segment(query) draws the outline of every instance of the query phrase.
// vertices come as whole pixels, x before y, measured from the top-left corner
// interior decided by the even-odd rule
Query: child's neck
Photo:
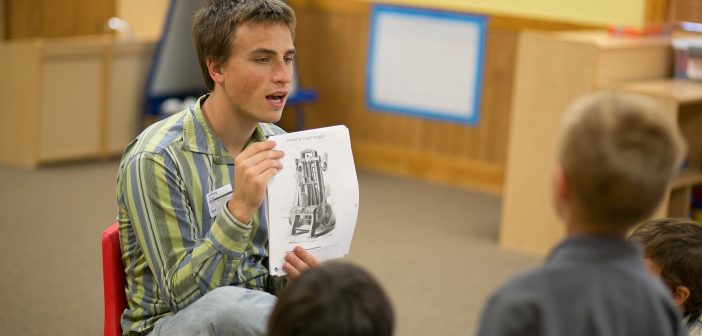
[[[622,229],[618,228],[616,229],[608,228],[604,225],[597,225],[573,218],[566,222],[566,233],[568,237],[583,235],[597,236],[622,239],[626,239],[627,235],[628,229]]]

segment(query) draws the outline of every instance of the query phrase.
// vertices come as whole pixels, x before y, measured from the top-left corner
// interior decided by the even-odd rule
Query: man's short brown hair
[[[651,215],[667,192],[669,183],[677,172],[686,146],[671,113],[655,101],[640,95],[609,92],[600,92],[582,98],[575,102],[567,112],[563,122],[559,158],[571,196],[571,205],[576,216],[584,222],[601,230],[621,231],[638,223]]]
[[[688,287],[690,294],[684,305],[684,314],[688,319],[688,323],[694,323],[702,311],[702,226],[688,218],[664,218],[649,221],[643,224],[633,232],[629,239],[642,245],[645,257],[654,262],[661,272],[660,276],[673,293],[678,286]]]
[[[209,74],[206,61],[211,58],[218,64],[222,64],[229,58],[237,27],[246,23],[260,23],[264,24],[279,23],[286,24],[294,37],[296,18],[292,9],[280,0],[204,0],[203,6],[196,13],[193,20],[192,33],[202,72],[208,90],[213,90],[215,84]]]

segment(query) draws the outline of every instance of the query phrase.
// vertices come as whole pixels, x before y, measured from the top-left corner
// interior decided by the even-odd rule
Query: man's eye
[[[269,59],[267,58],[259,58],[255,59],[256,64],[257,63],[264,64],[269,62]]]
[[[295,60],[296,59],[292,56],[289,56],[284,58],[284,61],[289,64],[289,63],[293,63]]]

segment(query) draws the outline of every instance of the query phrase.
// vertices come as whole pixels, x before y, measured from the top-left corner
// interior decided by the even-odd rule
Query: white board
[[[407,114],[459,123],[476,124],[479,119],[486,23],[487,19],[483,16],[393,6],[375,5],[372,12],[368,58],[367,95],[369,107],[374,110]]]

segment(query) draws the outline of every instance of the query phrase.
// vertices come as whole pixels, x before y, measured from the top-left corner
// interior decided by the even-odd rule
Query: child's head
[[[685,145],[672,116],[667,110],[652,100],[638,95],[607,92],[600,92],[577,100],[566,113],[561,130],[558,166],[554,174],[554,197],[557,209],[566,220],[573,218],[585,225],[587,230],[598,233],[623,234],[631,227],[648,217],[656,208],[666,193],[668,184],[675,173],[683,155]]]
[[[641,243],[643,247],[647,266],[650,272],[661,277],[671,291],[678,306],[686,317],[690,317],[689,322],[696,320],[702,310],[702,226],[692,220],[684,218],[665,218],[649,221],[643,224],[631,235],[630,240]]]
[[[394,325],[394,313],[390,301],[379,284],[370,274],[358,267],[347,263],[331,262],[304,272],[285,289],[274,309],[269,321],[269,336],[321,336],[325,335],[352,336],[392,336]]]

